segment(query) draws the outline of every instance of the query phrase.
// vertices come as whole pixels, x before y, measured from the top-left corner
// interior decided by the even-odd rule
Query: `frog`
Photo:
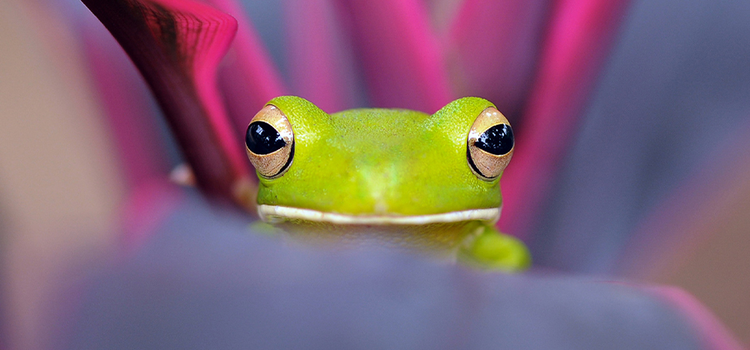
[[[280,232],[302,240],[344,242],[362,244],[375,242],[408,249],[486,269],[516,272],[526,270],[531,264],[530,252],[521,240],[498,231],[495,226],[501,214],[502,202],[500,179],[512,156],[515,146],[514,136],[507,118],[488,100],[477,97],[464,97],[449,103],[432,115],[407,109],[363,108],[328,114],[306,99],[294,96],[281,96],[271,100],[250,120],[245,136],[246,153],[258,176],[257,213],[262,222]]]

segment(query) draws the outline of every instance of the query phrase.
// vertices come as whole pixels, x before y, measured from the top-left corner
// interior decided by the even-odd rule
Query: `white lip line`
[[[281,206],[265,205],[258,205],[258,213],[263,222],[276,223],[289,219],[298,219],[317,222],[325,222],[343,225],[420,225],[435,223],[446,223],[475,220],[486,221],[494,224],[499,219],[502,207],[498,208],[476,209],[436,214],[408,216],[383,216],[351,215],[318,211],[314,210]]]

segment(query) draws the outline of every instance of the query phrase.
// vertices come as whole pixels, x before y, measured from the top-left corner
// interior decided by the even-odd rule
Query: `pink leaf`
[[[247,16],[236,0],[210,0],[207,2],[237,19],[238,27],[236,38],[232,43],[226,58],[219,70],[219,83],[226,102],[229,115],[238,131],[244,132],[250,119],[270,100],[275,97],[287,94],[287,89],[283,85],[281,78]]]
[[[123,47],[140,71],[151,88],[165,115],[187,160],[193,169],[199,188],[214,198],[233,199],[244,206],[251,206],[254,190],[249,187],[249,167],[241,148],[238,138],[225,113],[215,80],[216,67],[226,51],[236,31],[236,21],[230,16],[199,2],[183,0],[83,0],[87,7],[97,16]]]
[[[287,39],[290,82],[296,95],[306,98],[322,109],[330,113],[358,106],[354,106],[354,63],[352,58],[347,55],[347,47],[339,22],[336,17],[335,6],[331,0],[286,0],[284,9]]]
[[[129,60],[122,53],[117,44],[95,19],[87,18],[80,33],[83,37],[84,49],[96,86],[96,92],[100,95],[114,141],[120,156],[121,168],[130,187],[137,187],[141,184],[152,181],[156,177],[165,177],[168,172],[166,156],[163,143],[160,139],[156,119],[157,115],[148,104],[147,93],[140,78]]]
[[[450,77],[456,93],[461,96],[480,96],[493,102],[512,121],[516,120],[531,84],[536,65],[548,7],[547,2],[538,0],[467,0],[462,2],[448,34],[446,59],[449,64]]]
[[[417,0],[343,1],[338,1],[341,17],[349,20],[348,25],[352,35],[357,57],[361,64],[374,107],[407,108],[432,113],[447,104],[452,98],[438,42],[431,30],[427,14],[422,2]]]
[[[542,54],[539,71],[525,112],[523,128],[516,137],[516,149],[513,160],[503,176],[504,210],[500,225],[503,229],[522,238],[528,235],[534,224],[534,218],[551,187],[551,183],[574,133],[583,107],[594,85],[598,73],[605,59],[629,1],[625,0],[602,1],[590,0],[562,0],[556,6]]]

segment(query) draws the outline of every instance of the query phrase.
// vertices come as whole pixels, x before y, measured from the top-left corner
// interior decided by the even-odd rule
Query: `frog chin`
[[[434,214],[416,215],[373,215],[363,214],[357,215],[328,212],[299,208],[271,205],[258,205],[258,216],[265,222],[273,224],[293,220],[298,220],[329,223],[339,225],[425,225],[437,223],[447,223],[467,221],[481,221],[493,224],[498,221],[502,208],[491,208],[473,209]]]

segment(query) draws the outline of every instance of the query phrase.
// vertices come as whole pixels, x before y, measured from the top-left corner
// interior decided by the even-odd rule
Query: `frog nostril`
[[[271,153],[284,147],[286,143],[280,133],[268,123],[260,121],[251,122],[247,130],[246,137],[246,145],[250,151],[256,154],[263,155]]]

